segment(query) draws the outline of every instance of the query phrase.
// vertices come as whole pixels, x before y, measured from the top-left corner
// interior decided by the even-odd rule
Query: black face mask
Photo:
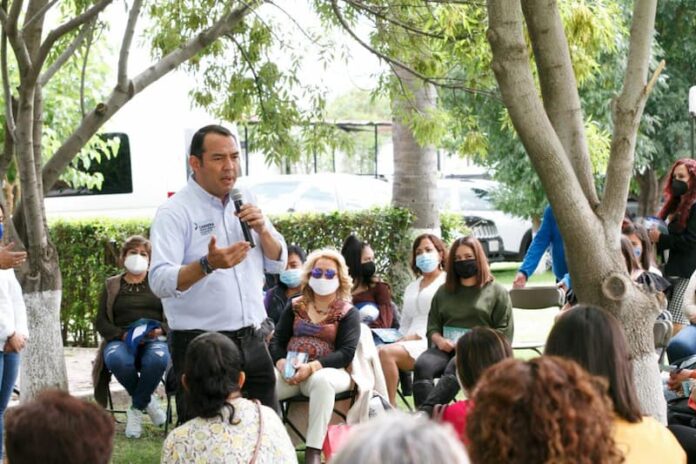
[[[455,261],[454,266],[454,270],[456,275],[461,278],[466,279],[475,276],[478,272],[478,267],[477,263],[475,259],[470,259],[468,260],[461,260]]]
[[[374,275],[376,271],[376,268],[374,262],[364,262],[366,263],[361,263],[361,271],[362,277],[366,280],[367,280],[371,279]]]
[[[688,185],[686,182],[679,180],[676,179],[671,181],[671,188],[673,195],[678,196],[680,196],[684,194],[688,191]]]

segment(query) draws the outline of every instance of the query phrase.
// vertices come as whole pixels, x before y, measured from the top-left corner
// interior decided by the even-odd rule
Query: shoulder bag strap
[[[256,407],[259,419],[258,434],[257,441],[254,450],[253,454],[248,464],[255,464],[257,458],[261,443],[263,431],[263,422],[261,406],[259,400],[254,400]]]

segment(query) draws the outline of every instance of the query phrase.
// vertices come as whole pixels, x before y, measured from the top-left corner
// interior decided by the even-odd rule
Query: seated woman
[[[303,269],[302,295],[292,300],[281,316],[270,345],[270,352],[276,367],[276,387],[280,401],[301,394],[309,397],[309,412],[305,459],[307,463],[320,463],[321,449],[333,411],[336,394],[350,389],[352,380],[346,369],[353,360],[360,336],[360,319],[358,311],[350,302],[352,282],[342,256],[332,249],[321,249],[310,254]],[[300,352],[308,357],[302,362],[297,356]]]
[[[331,460],[331,464],[419,464],[428,463],[469,464],[465,450],[453,435],[452,431],[425,418],[411,415],[395,410],[379,416],[367,422],[360,424],[351,432],[350,439]]]
[[[103,360],[98,357],[93,371],[102,377],[104,366],[114,375],[130,395],[132,403],[127,412],[126,437],[139,438],[142,432],[142,411],[146,410],[153,423],[158,426],[163,425],[167,418],[153,393],[161,380],[169,362],[169,353],[166,341],[160,340],[167,328],[160,299],[154,295],[150,289],[147,278],[152,245],[146,238],[136,235],[125,240],[120,257],[126,272],[107,278],[96,321],[96,327],[103,340],[99,353]],[[97,389],[109,387],[99,380],[95,383],[95,398],[104,397]],[[147,331],[138,338],[136,328]]]
[[[612,437],[612,415],[611,400],[602,384],[573,361],[545,356],[526,361],[506,359],[487,370],[478,382],[472,400],[475,405],[468,417],[467,432],[470,442],[467,449],[474,464],[500,463],[513,464],[592,463],[610,464],[623,462],[623,457]],[[673,462],[666,459],[655,461],[646,460],[643,462]]]
[[[404,292],[400,331],[404,336],[395,343],[379,346],[379,353],[381,364],[385,377],[387,390],[390,403],[396,408],[396,392],[399,380],[399,370],[409,372],[413,370],[416,360],[427,348],[426,332],[428,315],[433,295],[444,282],[446,275],[444,271],[446,252],[444,243],[437,237],[431,234],[423,234],[416,238],[412,246],[411,268],[417,278],[407,286]]]
[[[622,234],[628,238],[632,245],[634,254],[640,265],[643,270],[662,276],[662,274],[655,264],[654,248],[649,236],[647,230],[642,224],[632,223],[629,222],[622,227]]]
[[[277,324],[283,311],[287,305],[290,298],[299,294],[301,290],[302,267],[306,258],[306,254],[302,248],[296,245],[288,245],[288,257],[286,269],[279,274],[279,284],[271,288],[267,291],[264,299],[264,303],[267,315],[275,324]]]
[[[187,347],[182,383],[189,411],[194,418],[172,431],[164,442],[161,459],[162,464],[203,462],[210,463],[297,463],[296,454],[289,437],[278,415],[268,407],[242,397],[241,388],[245,380],[242,355],[238,347],[227,337],[214,331],[197,336]]]
[[[388,284],[380,280],[376,273],[374,258],[374,252],[368,243],[360,241],[355,235],[350,235],[344,242],[341,253],[347,265],[349,274],[353,280],[352,295],[352,301],[359,310],[361,322],[365,323],[371,328],[391,328],[395,321],[392,306],[392,299],[391,290]]]
[[[682,312],[688,319],[689,323],[670,340],[667,349],[668,358],[673,363],[679,360],[696,354],[696,271],[689,280],[683,297]]]
[[[513,356],[511,345],[506,338],[496,331],[483,327],[476,327],[459,338],[456,348],[457,377],[463,390],[468,396],[472,393],[480,376],[489,367],[503,360]],[[450,423],[464,444],[468,443],[466,432],[466,424],[468,415],[472,407],[471,399],[466,399],[447,405],[443,405],[439,414],[443,422]]]
[[[434,405],[449,403],[454,398],[459,390],[454,359],[454,349],[459,336],[477,326],[488,327],[498,331],[510,341],[513,336],[512,307],[508,292],[503,286],[495,282],[490,270],[485,253],[479,241],[471,235],[457,239],[450,248],[447,263],[447,275],[445,284],[438,289],[433,298],[428,319],[427,336],[433,345],[421,355],[415,363],[413,392],[416,405],[424,412],[431,414]],[[434,391],[434,381],[436,377],[441,377]]]
[[[617,319],[607,312],[596,307],[579,305],[569,310],[559,318],[550,332],[545,349],[545,354],[564,357],[577,362],[591,374],[601,377],[607,382],[615,416],[613,420],[613,436],[627,463],[652,462],[686,463],[686,457],[684,451],[669,430],[651,417],[642,415],[634,383],[633,369],[630,359],[627,341]]]

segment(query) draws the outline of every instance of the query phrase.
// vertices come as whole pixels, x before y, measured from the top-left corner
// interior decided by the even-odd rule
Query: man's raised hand
[[[213,269],[226,269],[237,265],[245,259],[250,248],[249,242],[241,241],[234,243],[228,247],[217,248],[217,241],[215,236],[213,234],[208,246],[208,262]]]

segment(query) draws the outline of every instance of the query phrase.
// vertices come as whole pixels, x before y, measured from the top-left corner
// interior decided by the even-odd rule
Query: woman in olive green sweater
[[[485,253],[479,241],[471,235],[457,239],[450,248],[447,263],[447,278],[445,283],[434,295],[428,319],[427,336],[432,346],[418,358],[415,364],[413,390],[415,404],[422,410],[430,414],[434,405],[447,403],[453,399],[459,390],[454,359],[454,350],[457,338],[466,331],[478,326],[488,327],[498,331],[512,342],[513,332],[512,307],[508,292],[503,286],[495,282],[490,270]],[[433,389],[435,377],[440,377],[437,388]]]

